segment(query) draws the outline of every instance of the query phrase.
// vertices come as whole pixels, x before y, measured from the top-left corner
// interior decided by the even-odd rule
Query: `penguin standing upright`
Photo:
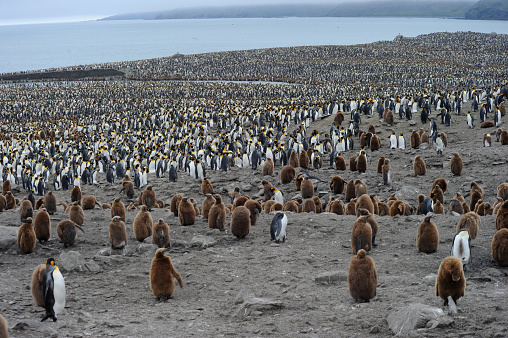
[[[55,321],[57,320],[56,314],[57,315],[62,312],[65,306],[65,298],[66,294],[65,287],[65,281],[56,264],[53,258],[49,258],[46,262],[46,269],[43,276],[43,286],[44,294],[43,292],[44,307],[46,311],[45,315],[41,321],[45,321],[46,319],[51,318]]]
[[[451,254],[449,255],[456,257],[460,259],[465,270],[465,265],[469,263],[471,258],[471,238],[468,230],[464,230],[457,233],[454,237],[452,243]]]
[[[280,212],[276,214],[272,220],[270,229],[271,237],[271,241],[275,240],[278,244],[280,241],[285,242],[286,238],[286,229],[288,220],[287,216],[284,213]]]
[[[169,181],[172,182],[176,182],[177,180],[177,172],[176,167],[172,164],[171,163],[169,170]]]

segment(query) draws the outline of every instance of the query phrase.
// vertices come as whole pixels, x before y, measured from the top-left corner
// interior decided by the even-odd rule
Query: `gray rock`
[[[410,126],[414,126],[418,123],[414,120],[410,120],[409,123]]]
[[[254,291],[248,289],[244,289],[240,291],[234,299],[234,304],[239,304],[243,303],[246,299],[253,298],[256,296],[254,292]]]
[[[56,262],[59,267],[62,271],[67,272],[78,271],[76,272],[82,271],[82,267],[86,262],[82,255],[78,252],[74,251],[69,251],[65,252],[62,252],[59,257],[58,261]]]
[[[439,327],[444,327],[452,325],[454,321],[451,317],[447,316],[442,309],[416,303],[417,304],[411,304],[396,311],[389,314],[386,319],[389,327],[395,335],[406,336],[413,335],[422,331],[421,329],[431,329]]]
[[[17,228],[10,227],[0,226],[0,250],[8,250],[11,246],[16,244],[17,242]]]
[[[147,244],[143,243],[139,245],[138,245],[136,249],[136,252],[141,253],[145,253],[149,252],[154,254],[157,249],[158,249],[157,245],[153,244]]]
[[[216,241],[213,237],[200,235],[197,235],[191,238],[190,245],[193,247],[207,248],[215,245]]]
[[[251,184],[244,184],[241,186],[241,190],[244,191],[252,191],[253,188]]]
[[[261,315],[265,312],[283,308],[282,302],[274,300],[263,298],[251,297],[247,297],[243,302],[236,310],[234,314],[235,317],[244,317],[256,315]]]
[[[97,273],[102,272],[102,268],[95,262],[93,260],[89,260],[82,266],[82,270],[86,272]]]
[[[315,278],[315,282],[319,283],[328,284],[342,282],[347,282],[348,272],[346,271],[330,271],[318,274]]]
[[[18,322],[12,327],[10,331],[10,335],[28,338],[35,337],[58,337],[58,332],[46,324],[39,321],[33,320],[24,320]]]

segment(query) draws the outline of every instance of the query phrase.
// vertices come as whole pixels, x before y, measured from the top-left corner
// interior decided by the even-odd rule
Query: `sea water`
[[[276,47],[361,44],[384,40],[392,40],[399,34],[409,37],[436,32],[447,32],[468,31],[504,34],[508,34],[508,21],[485,21],[429,18],[260,18],[238,19],[196,19],[97,21],[0,26],[0,73],[35,70],[110,62],[129,61],[169,56],[179,53],[188,54]]]

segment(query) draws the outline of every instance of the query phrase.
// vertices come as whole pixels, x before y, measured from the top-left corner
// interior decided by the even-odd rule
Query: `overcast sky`
[[[0,0],[0,24],[38,23],[45,22],[78,21],[96,19],[118,14],[159,11],[181,8],[208,6],[248,5],[263,4],[286,3],[313,3],[318,1],[312,0],[218,0],[213,1],[201,0],[172,1],[162,0],[50,0]],[[324,0],[319,3],[334,3],[345,2],[345,0]]]

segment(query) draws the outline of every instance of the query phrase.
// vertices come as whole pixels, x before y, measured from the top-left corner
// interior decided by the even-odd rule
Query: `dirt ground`
[[[22,254],[14,242],[0,253],[0,313],[8,320],[11,337],[31,337],[54,336],[64,337],[107,336],[139,337],[160,336],[293,336],[326,337],[337,336],[394,335],[387,322],[387,316],[411,304],[423,304],[449,311],[435,293],[435,278],[441,261],[449,254],[459,215],[436,215],[433,219],[439,229],[440,241],[438,252],[431,254],[418,253],[415,243],[417,229],[423,216],[375,217],[379,224],[378,245],[368,255],[374,259],[378,273],[377,296],[369,303],[357,304],[349,294],[347,282],[349,263],[352,257],[350,238],[355,217],[323,213],[298,214],[288,212],[288,240],[280,245],[270,241],[270,222],[274,215],[263,212],[245,239],[238,239],[229,232],[230,213],[225,232],[208,229],[206,220],[198,216],[194,225],[182,227],[175,216],[167,209],[153,209],[152,216],[155,223],[161,217],[170,225],[171,247],[167,252],[183,281],[183,288],[176,288],[173,298],[163,302],[156,301],[150,290],[149,271],[156,248],[148,237],[142,244],[134,239],[132,224],[137,211],[128,211],[126,223],[129,243],[124,250],[110,250],[108,240],[109,210],[85,210],[85,234],[79,234],[76,246],[64,248],[56,233],[56,224],[67,216],[61,206],[52,217],[52,237],[48,243],[38,245],[31,255]],[[366,173],[346,171],[338,172],[333,169],[303,170],[324,180],[317,190],[324,205],[331,195],[328,183],[332,176],[339,174],[347,181],[359,178],[367,184],[369,193],[375,193],[378,199],[386,199],[393,193],[415,207],[419,193],[429,194],[433,180],[443,176],[448,183],[445,199],[445,211],[456,192],[466,195],[473,179],[483,188],[487,202],[494,203],[498,184],[507,181],[508,165],[506,159],[507,150],[496,141],[490,149],[482,147],[482,134],[493,130],[467,129],[466,116],[454,116],[452,127],[437,126],[450,140],[443,156],[438,156],[433,148],[420,149],[390,150],[388,138],[392,131],[410,136],[410,129],[429,128],[418,121],[413,127],[405,120],[396,120],[394,126],[385,125],[375,116],[363,119],[363,127],[373,123],[384,144],[380,151],[368,152],[370,162]],[[458,314],[434,328],[421,328],[415,334],[430,337],[486,336],[506,336],[508,270],[497,266],[491,259],[491,242],[495,231],[495,215],[481,217],[479,235],[472,243],[472,261],[465,274],[467,279],[465,296],[458,301]],[[33,269],[50,257],[54,257],[65,278],[67,291],[66,307],[56,322],[39,323],[45,310],[34,305],[30,292],[30,280]],[[286,200],[298,195],[294,183],[280,184],[278,164],[273,177],[262,177],[260,171],[236,168],[226,173],[207,171],[214,188],[228,204],[228,194],[236,186],[253,198],[260,197],[262,178],[266,179],[283,192]],[[149,181],[160,198],[168,205],[172,196],[177,193],[196,199],[200,208],[203,200],[199,182],[181,171],[176,184],[150,176]],[[122,185],[109,186],[102,175],[98,186],[83,186],[83,195],[95,195],[100,203],[110,203],[119,196],[126,205],[130,202],[120,191]],[[12,238],[19,225],[18,209],[0,213],[2,238]],[[375,172],[379,156],[389,157],[396,174],[395,183],[384,187],[381,175]],[[461,154],[465,167],[461,176],[451,176],[449,161],[453,152]],[[413,177],[412,160],[420,154],[427,163],[427,174],[422,177]],[[312,124],[312,129],[328,131],[333,119],[329,117]],[[70,203],[70,191],[56,191],[57,200]],[[76,264],[63,262],[78,255]],[[25,194],[14,191],[21,199]]]

